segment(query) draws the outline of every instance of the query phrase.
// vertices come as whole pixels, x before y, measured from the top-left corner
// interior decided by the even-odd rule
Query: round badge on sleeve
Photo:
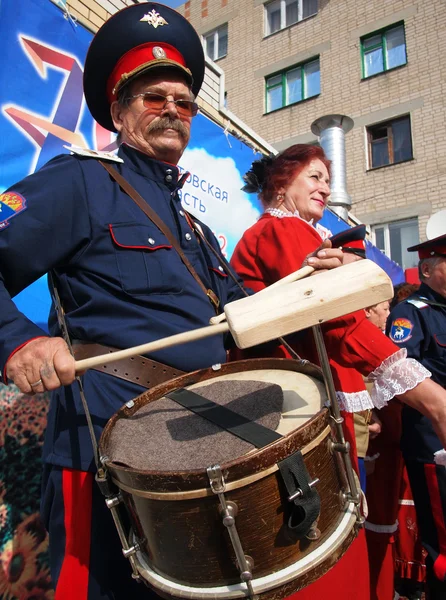
[[[405,318],[398,318],[393,321],[391,326],[390,333],[390,337],[393,342],[398,343],[402,343],[408,341],[412,336],[412,332],[414,325],[409,319]]]

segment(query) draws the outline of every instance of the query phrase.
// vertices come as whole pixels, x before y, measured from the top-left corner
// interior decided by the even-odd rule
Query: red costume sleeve
[[[264,215],[254,226],[247,230],[235,250],[231,262],[235,269],[243,279],[246,285],[257,291],[269,285],[299,269],[307,255],[313,252],[323,242],[314,228],[300,219],[291,217],[280,218]],[[398,349],[380,330],[366,319],[364,311],[361,310],[323,324],[324,337],[328,352],[341,366],[357,368],[363,375],[367,375],[376,368],[388,357],[395,353]],[[309,333],[304,343],[293,343],[297,352],[308,359],[317,362],[317,356]]]

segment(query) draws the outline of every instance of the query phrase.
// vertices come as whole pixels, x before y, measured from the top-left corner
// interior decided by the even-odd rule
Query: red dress
[[[265,213],[252,227],[247,230],[235,249],[231,263],[246,285],[255,291],[262,289],[300,268],[306,256],[320,246],[322,239],[313,226],[295,216],[281,218]],[[323,324],[323,329],[328,355],[332,357],[335,384],[342,395],[343,389],[343,378],[352,367],[366,376],[399,349],[366,319],[364,311],[359,311]],[[364,532],[362,530],[347,552],[329,572],[313,584],[291,596],[296,600],[307,600],[326,597],[332,600],[343,600],[350,598],[369,600],[369,572]],[[311,333],[303,332],[286,338],[299,355],[313,362],[318,362]],[[350,377],[344,380],[347,393],[355,394]],[[362,378],[357,377],[358,393],[364,390]],[[284,349],[274,350],[276,357],[281,351],[286,356]],[[347,428],[346,437],[355,438]],[[368,405],[354,408],[358,410],[372,407]],[[341,367],[337,370],[334,362]]]

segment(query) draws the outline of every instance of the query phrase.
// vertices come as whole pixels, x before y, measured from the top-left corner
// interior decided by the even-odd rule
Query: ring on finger
[[[42,384],[42,379],[39,379],[38,381],[34,383],[30,383],[30,385],[33,389],[33,387],[37,387],[38,385]]]

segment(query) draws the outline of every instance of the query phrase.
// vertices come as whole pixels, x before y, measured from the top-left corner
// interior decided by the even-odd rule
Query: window
[[[367,128],[369,155],[369,164],[370,168],[376,168],[409,160],[413,158],[412,147],[410,116],[408,115],[403,117],[371,126]]]
[[[228,25],[227,23],[203,36],[204,37],[204,45],[206,54],[211,60],[215,61],[227,55],[228,45]]]
[[[408,220],[373,226],[372,229],[375,245],[385,254],[404,269],[416,267],[418,263],[418,254],[413,252],[407,252],[407,248],[419,243],[418,221],[416,218]]]
[[[399,24],[361,38],[362,72],[362,77],[366,78],[371,76],[394,68],[403,65],[407,63],[405,37],[404,24]]]
[[[266,79],[266,113],[271,112],[280,108],[293,104],[320,94],[320,73],[319,58],[293,67],[286,71],[271,76]]]
[[[265,23],[265,35],[267,36],[317,13],[318,11],[318,0],[275,0],[265,5],[266,16]]]

